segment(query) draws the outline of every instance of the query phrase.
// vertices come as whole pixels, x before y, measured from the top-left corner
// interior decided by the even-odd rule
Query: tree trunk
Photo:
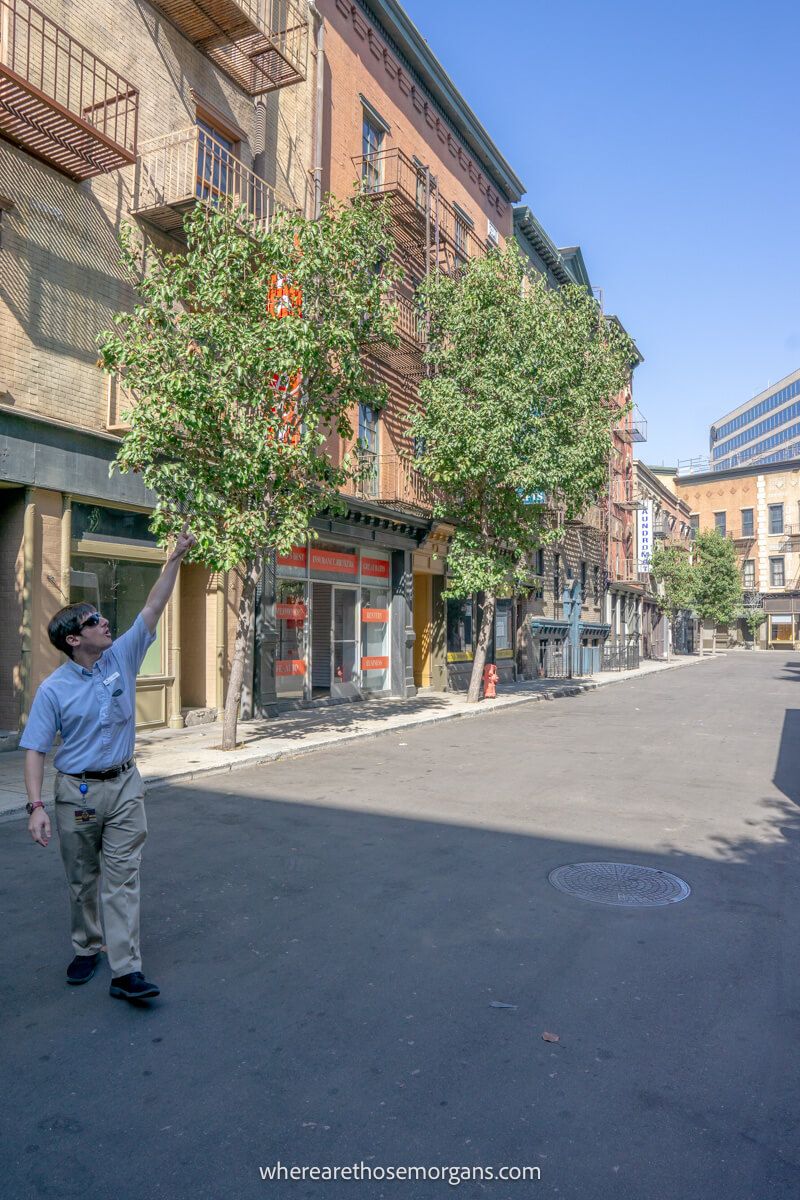
[[[467,703],[474,703],[480,700],[481,694],[482,677],[494,620],[496,605],[496,597],[492,594],[487,594],[484,601],[482,617],[467,696]]]
[[[238,572],[243,583],[238,609],[235,645],[224,709],[222,747],[224,751],[236,749],[237,724],[243,684],[245,662],[254,619],[256,589],[261,569],[261,557],[248,560]]]

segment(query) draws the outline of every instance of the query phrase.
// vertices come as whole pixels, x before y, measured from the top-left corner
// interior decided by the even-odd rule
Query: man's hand
[[[184,526],[176,541],[175,547],[172,553],[172,558],[183,558],[187,552],[197,544],[197,540],[193,534],[188,530],[188,526]]]
[[[33,840],[44,847],[48,845],[51,835],[51,827],[48,815],[43,807],[37,807],[31,815],[28,824],[28,829]]]

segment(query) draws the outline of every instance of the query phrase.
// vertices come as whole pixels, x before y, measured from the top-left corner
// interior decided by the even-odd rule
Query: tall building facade
[[[144,601],[165,557],[147,528],[154,501],[137,476],[108,475],[121,435],[120,395],[97,365],[96,337],[134,300],[118,261],[120,224],[132,222],[146,247],[180,251],[182,217],[190,207],[228,196],[246,205],[255,220],[268,220],[277,204],[308,210],[311,203],[316,81],[307,7],[288,0],[39,0],[0,0],[0,584],[6,603],[0,688],[0,729],[14,736],[39,682],[59,661],[44,633],[48,619],[66,602],[87,599],[100,606],[118,632],[127,627]],[[186,566],[137,683],[138,726],[182,725],[186,711],[220,705],[233,631],[230,585],[197,566]]]
[[[715,421],[710,428],[709,467],[716,471],[757,463],[762,464],[787,461],[800,456],[800,368]]]

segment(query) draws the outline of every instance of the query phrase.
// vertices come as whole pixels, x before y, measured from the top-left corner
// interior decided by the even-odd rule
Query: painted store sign
[[[385,579],[389,579],[389,564],[388,560],[364,556],[361,561],[361,573],[363,577]]]
[[[388,609],[367,607],[362,607],[361,612],[361,618],[363,623],[384,623],[388,621],[389,615]]]
[[[388,669],[389,663],[388,656],[363,656],[361,659],[361,671],[382,671]]]
[[[305,620],[307,613],[307,609],[305,604],[301,602],[278,602],[276,605],[276,617],[281,620],[296,621],[301,622]]]
[[[276,676],[282,677],[291,676],[303,676],[306,672],[306,665],[303,659],[293,659],[291,660],[277,660],[275,664],[276,670]]]

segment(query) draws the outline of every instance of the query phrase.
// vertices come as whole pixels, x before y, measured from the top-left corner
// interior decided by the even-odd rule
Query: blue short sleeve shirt
[[[140,614],[130,629],[119,637],[101,656],[90,672],[70,659],[44,680],[37,691],[19,747],[47,753],[59,732],[62,740],[54,759],[55,769],[68,774],[80,774],[84,771],[103,771],[120,764],[133,757],[135,740],[135,687],[136,677],[147,650],[155,639]]]

